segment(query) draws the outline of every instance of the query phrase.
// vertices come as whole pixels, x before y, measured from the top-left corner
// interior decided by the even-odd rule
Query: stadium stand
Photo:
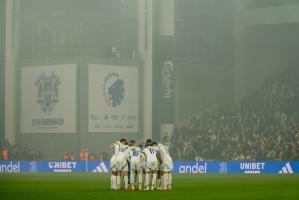
[[[257,91],[251,96],[246,98],[236,105],[231,107],[218,107],[214,110],[190,121],[189,125],[175,129],[172,137],[170,150],[172,155],[175,160],[271,160],[299,160],[299,117],[298,113],[299,105],[299,68],[292,68],[281,74],[273,79],[267,81],[262,88]]]
[[[8,140],[0,140],[0,145],[1,155],[0,159],[3,160],[36,160],[43,159],[43,155],[39,152],[24,144],[20,143],[11,144]]]

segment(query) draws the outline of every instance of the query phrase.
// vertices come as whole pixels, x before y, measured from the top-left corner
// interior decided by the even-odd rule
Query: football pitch
[[[271,175],[241,174],[237,175],[219,174],[173,174],[173,190],[169,191],[110,191],[110,174],[82,173],[20,173],[18,174],[0,174],[0,200],[26,199],[35,200],[48,200],[65,199],[76,200],[125,199],[150,200],[165,199],[186,199],[200,199],[204,200],[209,199],[226,199],[230,200],[239,199],[267,199],[276,200],[299,199],[299,175]]]

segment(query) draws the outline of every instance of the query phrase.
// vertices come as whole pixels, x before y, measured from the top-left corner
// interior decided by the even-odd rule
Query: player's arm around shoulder
[[[147,158],[145,151],[145,149],[140,152],[144,157],[145,158]]]
[[[160,164],[164,163],[163,162],[162,158],[159,152],[158,153],[157,151],[156,156]]]

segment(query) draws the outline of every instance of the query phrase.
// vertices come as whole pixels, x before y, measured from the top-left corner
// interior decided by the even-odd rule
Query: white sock
[[[152,188],[156,188],[156,184],[157,174],[155,173],[153,173],[152,180]]]
[[[161,182],[161,178],[156,177],[158,178],[157,179],[156,184],[158,188]]]
[[[168,187],[171,188],[172,186],[172,174],[170,173],[168,173]]]
[[[112,184],[111,182],[112,186],[111,184],[113,190],[114,189],[115,189],[117,185],[116,180],[117,182],[117,176],[113,175],[111,176],[111,180]]]
[[[150,175],[149,173],[146,173],[145,183],[145,187],[149,187]]]
[[[130,182],[133,187],[135,184],[135,173],[132,169],[130,177]]]
[[[116,175],[117,188],[120,188],[120,177],[122,177],[118,175],[117,177]]]
[[[142,186],[142,172],[139,172],[138,175],[138,180],[139,188],[143,187]]]
[[[125,188],[128,188],[128,175],[124,175]]]
[[[169,175],[168,173],[164,173],[163,178],[163,189],[167,189],[168,185],[169,178],[168,174]]]
[[[164,180],[164,174],[161,174],[160,180],[160,184],[158,186],[159,188],[163,188]]]

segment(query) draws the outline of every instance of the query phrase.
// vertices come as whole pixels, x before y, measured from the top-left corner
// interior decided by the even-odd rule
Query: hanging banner
[[[138,100],[138,68],[133,66],[118,66],[108,65],[90,64],[88,69],[89,73],[89,132],[118,132],[116,133],[125,132],[138,132],[138,109],[139,105]]]
[[[67,65],[57,65],[33,67],[23,67],[21,71],[21,133],[75,133],[76,129],[76,64],[69,64]]]
[[[167,36],[160,36],[160,56],[159,60],[160,68],[160,96],[159,100],[160,102],[159,108],[160,114],[160,141],[164,141],[165,138],[170,138],[172,134],[174,127],[174,118],[175,102],[174,98],[175,92],[175,65],[174,67],[173,40],[174,40],[173,36]]]
[[[160,95],[161,121],[162,125],[164,123],[168,124],[170,123],[174,123],[174,109],[175,75],[175,69],[173,59],[173,36],[161,36],[160,39],[160,91]]]

